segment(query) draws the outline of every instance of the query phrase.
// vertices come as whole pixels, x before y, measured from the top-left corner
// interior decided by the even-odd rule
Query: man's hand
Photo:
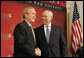
[[[39,48],[35,48],[35,55],[37,56],[41,56],[41,50]]]

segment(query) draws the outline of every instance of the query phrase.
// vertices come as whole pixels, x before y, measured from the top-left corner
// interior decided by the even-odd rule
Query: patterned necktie
[[[49,43],[49,38],[50,34],[48,26],[46,26],[46,35],[47,43]]]
[[[34,27],[31,27],[34,39],[34,43],[36,44],[36,39],[35,34],[33,28]]]

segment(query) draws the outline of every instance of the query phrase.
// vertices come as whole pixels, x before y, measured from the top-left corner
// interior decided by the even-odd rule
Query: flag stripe
[[[78,33],[80,37],[79,39],[81,40],[81,27],[79,25],[79,21],[77,20],[76,24],[78,28],[78,32],[80,33]]]
[[[75,37],[74,36],[73,34],[73,43],[75,46],[76,48],[76,44],[77,45],[79,44],[75,41],[77,41]]]
[[[79,42],[79,38],[80,38],[77,26],[76,27],[76,35],[78,39]]]
[[[80,28],[81,28],[81,32],[82,31],[81,24],[80,25],[80,20],[78,20]]]

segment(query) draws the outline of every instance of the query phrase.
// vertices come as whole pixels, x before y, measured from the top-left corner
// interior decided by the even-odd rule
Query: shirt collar
[[[50,22],[47,26],[50,27],[51,27],[51,23]],[[45,24],[44,27],[46,27],[46,26]]]
[[[25,20],[30,27],[32,26],[29,22]]]

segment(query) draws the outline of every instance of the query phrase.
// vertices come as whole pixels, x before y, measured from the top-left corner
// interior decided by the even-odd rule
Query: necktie
[[[46,35],[47,43],[49,43],[49,38],[50,34],[48,26],[46,26]]]
[[[34,31],[32,27],[31,27],[34,39],[34,43],[36,44],[36,39]]]

